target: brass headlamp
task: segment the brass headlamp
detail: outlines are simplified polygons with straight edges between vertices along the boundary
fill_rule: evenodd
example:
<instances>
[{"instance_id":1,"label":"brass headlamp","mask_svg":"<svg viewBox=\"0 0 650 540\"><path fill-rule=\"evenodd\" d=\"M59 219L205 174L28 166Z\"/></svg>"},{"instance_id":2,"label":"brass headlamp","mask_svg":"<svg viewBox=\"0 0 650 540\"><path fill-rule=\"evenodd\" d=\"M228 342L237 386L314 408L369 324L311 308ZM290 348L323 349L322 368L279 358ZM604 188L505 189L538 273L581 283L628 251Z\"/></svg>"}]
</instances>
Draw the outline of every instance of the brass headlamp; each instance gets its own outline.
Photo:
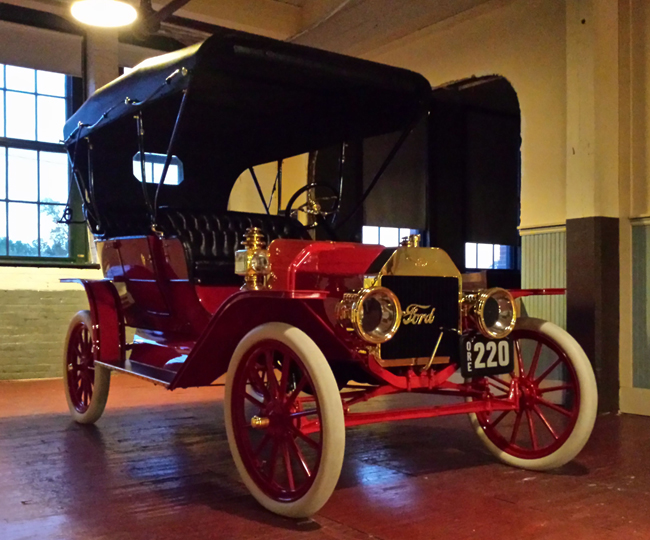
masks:
<instances>
[{"instance_id":1,"label":"brass headlamp","mask_svg":"<svg viewBox=\"0 0 650 540\"><path fill-rule=\"evenodd\" d=\"M360 338L373 344L381 344L392 338L397 331L401 322L402 312L400 303L396 295L386 287L378 287L359 290L361 291L346 293L338 305L336 311L338 321L346 329L357 334Z\"/></svg>"},{"instance_id":2,"label":"brass headlamp","mask_svg":"<svg viewBox=\"0 0 650 540\"><path fill-rule=\"evenodd\" d=\"M247 249L239 250L235 253L235 273L239 275L243 275L245 283L241 289L256 290L265 289L267 277L271 273L271 268L269 254L266 249L266 243L264 235L261 229L256 227L247 229L245 238L241 244Z\"/></svg>"},{"instance_id":3,"label":"brass headlamp","mask_svg":"<svg viewBox=\"0 0 650 540\"><path fill-rule=\"evenodd\" d=\"M463 300L464 314L473 320L481 334L490 339L502 339L508 336L515 326L517 316L514 298L507 290L500 288L491 288L466 295Z\"/></svg>"}]
</instances>

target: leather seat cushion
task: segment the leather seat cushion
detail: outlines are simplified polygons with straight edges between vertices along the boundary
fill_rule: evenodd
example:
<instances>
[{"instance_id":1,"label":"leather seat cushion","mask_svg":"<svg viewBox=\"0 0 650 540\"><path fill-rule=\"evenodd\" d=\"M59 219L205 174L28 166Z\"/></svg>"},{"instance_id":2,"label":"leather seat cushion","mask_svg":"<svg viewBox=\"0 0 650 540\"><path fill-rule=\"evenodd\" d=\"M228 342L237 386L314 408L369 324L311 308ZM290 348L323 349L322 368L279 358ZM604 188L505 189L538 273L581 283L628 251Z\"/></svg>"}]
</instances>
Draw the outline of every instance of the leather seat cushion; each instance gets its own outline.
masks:
<instances>
[{"instance_id":1,"label":"leather seat cushion","mask_svg":"<svg viewBox=\"0 0 650 540\"><path fill-rule=\"evenodd\" d=\"M184 245L192 278L198 283L231 285L242 283L242 277L234 274L234 255L237 250L242 249L241 244L249 227L259 227L266 236L267 246L274 240L279 238L310 239L308 232L301 223L296 220L280 216L232 212L218 214L207 211L203 211L161 208L159 212L158 223L163 232L168 236L178 237Z\"/></svg>"}]
</instances>

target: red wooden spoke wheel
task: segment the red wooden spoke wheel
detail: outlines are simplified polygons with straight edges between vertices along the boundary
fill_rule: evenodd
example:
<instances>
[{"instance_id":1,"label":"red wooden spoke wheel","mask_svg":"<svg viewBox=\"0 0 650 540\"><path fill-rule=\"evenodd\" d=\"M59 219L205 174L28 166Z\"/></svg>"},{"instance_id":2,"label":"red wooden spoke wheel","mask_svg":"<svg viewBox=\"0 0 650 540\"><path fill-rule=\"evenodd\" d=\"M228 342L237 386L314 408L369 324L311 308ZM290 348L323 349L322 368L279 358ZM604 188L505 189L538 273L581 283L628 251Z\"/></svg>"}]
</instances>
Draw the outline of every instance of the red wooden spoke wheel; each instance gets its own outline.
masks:
<instances>
[{"instance_id":1,"label":"red wooden spoke wheel","mask_svg":"<svg viewBox=\"0 0 650 540\"><path fill-rule=\"evenodd\" d=\"M306 334L296 328L279 323L269 323L254 330L245 337L236 350L229 370L226 394L226 422L231 450L240 474L247 486L260 503L276 513L293 517L302 517L313 514L326 502L334 488L341 470L344 442L344 425L341 401L333 374L321 352Z\"/></svg>"},{"instance_id":2,"label":"red wooden spoke wheel","mask_svg":"<svg viewBox=\"0 0 650 540\"><path fill-rule=\"evenodd\" d=\"M470 416L478 434L489 449L502 460L512 465L541 470L560 466L574 458L585 444L593 428L597 405L597 390L591 365L578 344L562 329L551 323L535 319L522 319L510 336L515 346L515 372L507 376L488 377L475 382L476 386L485 388L492 397L503 398L513 394L517 401L518 409L511 411L483 412Z\"/></svg>"},{"instance_id":3,"label":"red wooden spoke wheel","mask_svg":"<svg viewBox=\"0 0 650 540\"><path fill-rule=\"evenodd\" d=\"M93 423L100 417L104 410L108 395L110 383L110 372L94 364L91 318L88 311L81 311L74 316L70 324L65 345L63 362L65 391L71 415L79 423Z\"/></svg>"}]
</instances>

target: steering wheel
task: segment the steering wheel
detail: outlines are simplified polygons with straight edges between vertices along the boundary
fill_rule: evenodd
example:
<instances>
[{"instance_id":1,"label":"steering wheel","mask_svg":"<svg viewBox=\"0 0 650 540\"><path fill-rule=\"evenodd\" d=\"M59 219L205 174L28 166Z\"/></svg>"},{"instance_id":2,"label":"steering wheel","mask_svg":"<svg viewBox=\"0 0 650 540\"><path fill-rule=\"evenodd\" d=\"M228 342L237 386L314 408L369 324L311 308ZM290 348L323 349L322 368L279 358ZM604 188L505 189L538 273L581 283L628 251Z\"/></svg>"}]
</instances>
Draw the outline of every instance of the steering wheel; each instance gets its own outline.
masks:
<instances>
[{"instance_id":1,"label":"steering wheel","mask_svg":"<svg viewBox=\"0 0 650 540\"><path fill-rule=\"evenodd\" d=\"M305 226L308 229L313 229L321 224L328 232L332 232L331 227L335 218L339 211L339 201L340 197L337 191L332 187L323 183L312 183L304 186L297 190L291 197L286 206L285 215L297 219L299 213L301 212L311 217L311 223ZM302 194L306 194L306 202L294 209L294 205L298 199ZM322 196L316 196L316 189L324 189L332 193L332 195Z\"/></svg>"}]
</instances>

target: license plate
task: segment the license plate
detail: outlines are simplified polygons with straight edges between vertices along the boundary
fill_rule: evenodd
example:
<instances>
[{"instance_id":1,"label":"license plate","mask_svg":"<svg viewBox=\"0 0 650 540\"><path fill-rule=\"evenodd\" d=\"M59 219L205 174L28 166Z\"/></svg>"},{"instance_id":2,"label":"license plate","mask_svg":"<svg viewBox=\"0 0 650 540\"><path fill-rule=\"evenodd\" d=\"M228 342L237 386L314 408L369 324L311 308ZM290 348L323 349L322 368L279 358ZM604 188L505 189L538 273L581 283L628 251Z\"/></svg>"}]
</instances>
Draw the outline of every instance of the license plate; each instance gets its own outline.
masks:
<instances>
[{"instance_id":1,"label":"license plate","mask_svg":"<svg viewBox=\"0 0 650 540\"><path fill-rule=\"evenodd\" d=\"M513 371L514 367L514 351L513 342L505 339L501 340L495 340L489 339L479 334L467 336L462 342L461 357L461 372L464 378L470 378L509 373Z\"/></svg>"}]
</instances>

